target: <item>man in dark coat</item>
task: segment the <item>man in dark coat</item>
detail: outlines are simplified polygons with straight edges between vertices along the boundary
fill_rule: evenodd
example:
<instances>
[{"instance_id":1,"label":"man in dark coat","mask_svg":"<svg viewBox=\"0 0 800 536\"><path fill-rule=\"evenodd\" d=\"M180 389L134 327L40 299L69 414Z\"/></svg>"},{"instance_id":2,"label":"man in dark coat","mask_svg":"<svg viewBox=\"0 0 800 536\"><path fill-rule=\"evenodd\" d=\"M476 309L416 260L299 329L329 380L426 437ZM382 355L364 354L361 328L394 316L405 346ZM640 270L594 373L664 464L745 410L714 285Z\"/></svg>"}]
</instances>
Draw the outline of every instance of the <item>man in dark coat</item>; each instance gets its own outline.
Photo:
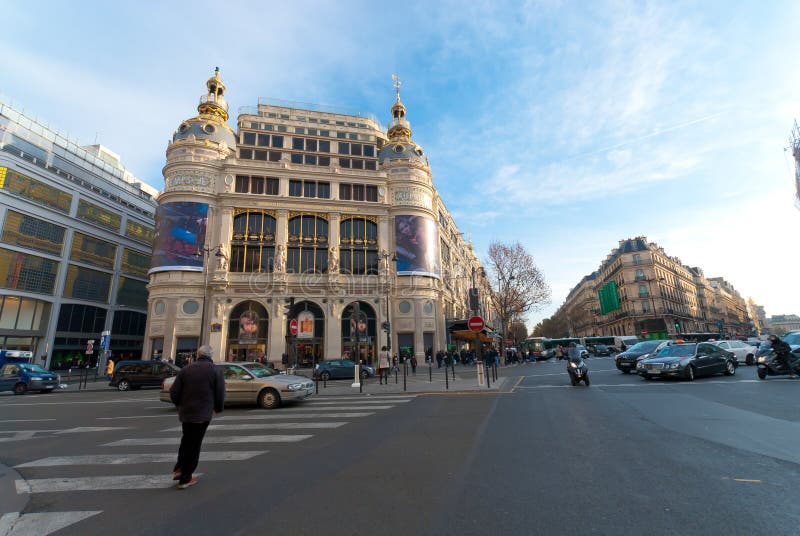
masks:
<instances>
[{"instance_id":1,"label":"man in dark coat","mask_svg":"<svg viewBox=\"0 0 800 536\"><path fill-rule=\"evenodd\" d=\"M205 345L198 348L196 361L186 366L179 371L170 390L171 401L176 405L182 426L182 436L177 461L173 473L173 480L178 480L178 489L184 489L197 483L198 478L191 475L197 467L203 438L214 412L219 413L223 411L225 395L225 383L222 369L215 367L212 357L213 351L210 346Z\"/></svg>"}]
</instances>

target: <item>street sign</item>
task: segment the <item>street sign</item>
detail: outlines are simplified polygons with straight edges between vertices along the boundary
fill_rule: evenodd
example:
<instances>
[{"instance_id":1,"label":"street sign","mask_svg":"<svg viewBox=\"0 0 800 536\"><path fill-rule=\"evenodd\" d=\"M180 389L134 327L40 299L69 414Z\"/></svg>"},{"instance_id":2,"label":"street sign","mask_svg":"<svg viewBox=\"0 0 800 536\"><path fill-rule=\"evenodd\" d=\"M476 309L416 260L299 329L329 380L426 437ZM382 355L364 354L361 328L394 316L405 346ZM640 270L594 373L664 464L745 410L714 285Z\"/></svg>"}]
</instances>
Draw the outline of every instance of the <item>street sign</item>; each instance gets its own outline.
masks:
<instances>
[{"instance_id":1,"label":"street sign","mask_svg":"<svg viewBox=\"0 0 800 536\"><path fill-rule=\"evenodd\" d=\"M382 329L388 332L389 330L390 332L390 323L388 322L384 322L382 325Z\"/></svg>"},{"instance_id":2,"label":"street sign","mask_svg":"<svg viewBox=\"0 0 800 536\"><path fill-rule=\"evenodd\" d=\"M483 330L485 326L484 320L479 316L474 316L469 318L468 323L468 328L473 332L477 333Z\"/></svg>"},{"instance_id":3,"label":"street sign","mask_svg":"<svg viewBox=\"0 0 800 536\"><path fill-rule=\"evenodd\" d=\"M648 332L648 331L644 329L640 331L642 336L647 336Z\"/></svg>"},{"instance_id":4,"label":"street sign","mask_svg":"<svg viewBox=\"0 0 800 536\"><path fill-rule=\"evenodd\" d=\"M93 354L94 344L95 340L89 340L87 343L86 354L89 355Z\"/></svg>"},{"instance_id":5,"label":"street sign","mask_svg":"<svg viewBox=\"0 0 800 536\"><path fill-rule=\"evenodd\" d=\"M109 331L103 331L101 334L100 344L100 348L103 350L108 350L110 345L110 336L111 332Z\"/></svg>"},{"instance_id":6,"label":"street sign","mask_svg":"<svg viewBox=\"0 0 800 536\"><path fill-rule=\"evenodd\" d=\"M290 322L290 332L292 336L296 336L298 332L298 324L297 319L292 319Z\"/></svg>"}]
</instances>

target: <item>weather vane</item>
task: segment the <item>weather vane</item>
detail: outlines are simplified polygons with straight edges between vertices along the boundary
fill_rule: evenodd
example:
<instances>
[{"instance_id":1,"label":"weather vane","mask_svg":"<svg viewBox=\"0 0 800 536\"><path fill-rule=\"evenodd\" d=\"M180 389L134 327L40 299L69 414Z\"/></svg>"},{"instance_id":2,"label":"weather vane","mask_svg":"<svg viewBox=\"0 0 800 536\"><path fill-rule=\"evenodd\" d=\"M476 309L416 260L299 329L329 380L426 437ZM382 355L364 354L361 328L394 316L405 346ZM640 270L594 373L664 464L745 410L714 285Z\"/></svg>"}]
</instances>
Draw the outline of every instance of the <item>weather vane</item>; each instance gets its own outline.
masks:
<instances>
[{"instance_id":1,"label":"weather vane","mask_svg":"<svg viewBox=\"0 0 800 536\"><path fill-rule=\"evenodd\" d=\"M391 74L392 78L394 87L396 91L396 96L398 102L400 99L400 88L402 84L402 83L399 76L395 74Z\"/></svg>"}]
</instances>

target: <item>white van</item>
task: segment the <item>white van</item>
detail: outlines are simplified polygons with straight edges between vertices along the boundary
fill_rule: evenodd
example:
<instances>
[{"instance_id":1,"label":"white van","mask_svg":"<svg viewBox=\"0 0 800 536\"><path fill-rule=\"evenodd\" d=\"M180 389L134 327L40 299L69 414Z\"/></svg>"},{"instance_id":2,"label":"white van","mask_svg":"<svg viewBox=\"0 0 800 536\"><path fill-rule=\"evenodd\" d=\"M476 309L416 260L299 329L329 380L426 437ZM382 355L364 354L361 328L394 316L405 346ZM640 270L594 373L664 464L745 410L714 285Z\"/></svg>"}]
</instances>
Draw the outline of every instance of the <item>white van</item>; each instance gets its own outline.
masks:
<instances>
[{"instance_id":1,"label":"white van","mask_svg":"<svg viewBox=\"0 0 800 536\"><path fill-rule=\"evenodd\" d=\"M641 341L635 336L614 336L614 346L618 352L623 352L627 349Z\"/></svg>"}]
</instances>

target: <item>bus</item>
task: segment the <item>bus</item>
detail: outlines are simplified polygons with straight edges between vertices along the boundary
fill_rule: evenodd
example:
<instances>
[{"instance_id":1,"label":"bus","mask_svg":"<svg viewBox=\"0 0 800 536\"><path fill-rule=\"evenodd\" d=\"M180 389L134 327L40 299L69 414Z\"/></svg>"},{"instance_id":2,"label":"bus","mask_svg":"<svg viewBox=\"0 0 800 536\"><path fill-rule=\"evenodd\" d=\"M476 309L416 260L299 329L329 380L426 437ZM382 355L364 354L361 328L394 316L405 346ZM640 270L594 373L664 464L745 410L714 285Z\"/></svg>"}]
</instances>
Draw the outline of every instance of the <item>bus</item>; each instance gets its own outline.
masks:
<instances>
[{"instance_id":1,"label":"bus","mask_svg":"<svg viewBox=\"0 0 800 536\"><path fill-rule=\"evenodd\" d=\"M535 360L542 360L547 359L546 354L545 343L548 339L544 337L531 337L524 340L520 345L521 350L527 353L528 357Z\"/></svg>"},{"instance_id":2,"label":"bus","mask_svg":"<svg viewBox=\"0 0 800 536\"><path fill-rule=\"evenodd\" d=\"M555 354L555 349L560 345L565 351L571 342L577 345L581 344L581 339L576 337L574 338L567 338L547 339L545 343L545 348L548 352L548 357L553 357Z\"/></svg>"}]
</instances>

